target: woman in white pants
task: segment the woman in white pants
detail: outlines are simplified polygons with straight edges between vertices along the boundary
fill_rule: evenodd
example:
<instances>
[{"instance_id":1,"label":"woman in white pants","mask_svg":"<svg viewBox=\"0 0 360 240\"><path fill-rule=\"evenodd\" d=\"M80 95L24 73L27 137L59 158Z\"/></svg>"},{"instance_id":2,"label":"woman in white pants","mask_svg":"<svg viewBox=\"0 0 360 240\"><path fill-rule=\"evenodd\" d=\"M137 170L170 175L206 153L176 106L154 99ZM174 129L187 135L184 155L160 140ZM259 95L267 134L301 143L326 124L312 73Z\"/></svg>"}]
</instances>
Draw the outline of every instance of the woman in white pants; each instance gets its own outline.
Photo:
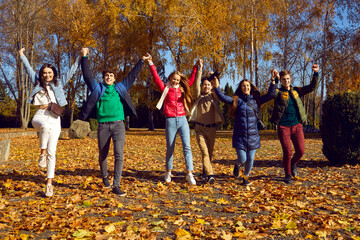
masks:
<instances>
[{"instance_id":1,"label":"woman in white pants","mask_svg":"<svg viewBox=\"0 0 360 240\"><path fill-rule=\"evenodd\" d=\"M41 151L38 162L40 167L47 167L47 181L45 193L45 196L50 197L53 195L52 179L54 178L56 158L55 156L58 139L61 131L61 117L49 110L49 108L51 103L56 103L62 107L67 104L66 98L63 89L67 81L71 78L78 68L79 60L76 60L69 71L59 79L56 68L50 64L44 64L41 68L38 77L35 73L24 54L25 48L19 50L20 58L30 79L34 85L33 91L30 95L29 100L32 104L39 107L32 120L32 125L39 131L40 147Z\"/></svg>"}]
</instances>

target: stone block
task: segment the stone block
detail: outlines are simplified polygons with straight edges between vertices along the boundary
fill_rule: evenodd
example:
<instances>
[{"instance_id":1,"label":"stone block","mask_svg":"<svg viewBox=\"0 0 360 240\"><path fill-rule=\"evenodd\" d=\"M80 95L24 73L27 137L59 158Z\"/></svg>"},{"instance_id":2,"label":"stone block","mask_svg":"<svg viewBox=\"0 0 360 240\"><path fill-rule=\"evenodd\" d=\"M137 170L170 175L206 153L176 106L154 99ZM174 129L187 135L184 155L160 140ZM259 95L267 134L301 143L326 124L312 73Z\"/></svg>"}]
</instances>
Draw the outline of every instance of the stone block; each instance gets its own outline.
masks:
<instances>
[{"instance_id":1,"label":"stone block","mask_svg":"<svg viewBox=\"0 0 360 240\"><path fill-rule=\"evenodd\" d=\"M10 139L8 139L0 141L0 163L5 162L7 161L10 155Z\"/></svg>"},{"instance_id":2,"label":"stone block","mask_svg":"<svg viewBox=\"0 0 360 240\"><path fill-rule=\"evenodd\" d=\"M93 139L97 139L97 131L91 131L88 136L89 136L89 138Z\"/></svg>"},{"instance_id":3,"label":"stone block","mask_svg":"<svg viewBox=\"0 0 360 240\"><path fill-rule=\"evenodd\" d=\"M69 137L72 139L81 139L87 136L90 132L90 126L89 122L78 120L77 120L73 122L69 130Z\"/></svg>"}]
</instances>

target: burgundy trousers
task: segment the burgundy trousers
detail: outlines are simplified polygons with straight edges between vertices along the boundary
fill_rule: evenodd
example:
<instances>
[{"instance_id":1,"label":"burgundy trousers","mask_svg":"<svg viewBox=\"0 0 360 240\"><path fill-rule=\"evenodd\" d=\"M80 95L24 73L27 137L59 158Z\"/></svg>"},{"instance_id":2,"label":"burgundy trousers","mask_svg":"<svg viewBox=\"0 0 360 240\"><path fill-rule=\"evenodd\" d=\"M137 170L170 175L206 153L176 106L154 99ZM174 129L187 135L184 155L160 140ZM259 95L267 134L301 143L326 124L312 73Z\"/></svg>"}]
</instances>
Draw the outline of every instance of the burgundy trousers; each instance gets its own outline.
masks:
<instances>
[{"instance_id":1,"label":"burgundy trousers","mask_svg":"<svg viewBox=\"0 0 360 240\"><path fill-rule=\"evenodd\" d=\"M283 164L286 176L287 175L291 175L291 165L293 165L297 163L301 158L304 154L305 147L304 144L304 140L303 125L299 123L299 124L292 126L279 126L278 129L278 134L280 142L282 147L283 153ZM291 142L293 143L295 151L294 155L292 157L292 149Z\"/></svg>"}]
</instances>

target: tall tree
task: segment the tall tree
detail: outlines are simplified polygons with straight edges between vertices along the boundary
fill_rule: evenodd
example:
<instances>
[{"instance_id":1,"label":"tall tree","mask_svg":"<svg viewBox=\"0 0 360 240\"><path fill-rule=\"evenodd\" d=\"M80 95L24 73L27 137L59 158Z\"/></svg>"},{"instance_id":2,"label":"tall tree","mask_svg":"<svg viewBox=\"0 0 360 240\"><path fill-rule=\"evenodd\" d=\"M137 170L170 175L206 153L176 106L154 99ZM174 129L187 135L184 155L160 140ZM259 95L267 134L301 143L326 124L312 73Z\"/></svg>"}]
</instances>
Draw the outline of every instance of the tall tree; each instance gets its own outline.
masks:
<instances>
[{"instance_id":1,"label":"tall tree","mask_svg":"<svg viewBox=\"0 0 360 240\"><path fill-rule=\"evenodd\" d=\"M46 27L46 17L45 8L48 2L44 0L37 0L33 1L27 0L20 0L12 1L8 0L0 2L1 20L1 25L0 29L1 35L4 41L3 49L4 49L2 58L8 67L9 71L13 70L15 73L16 84L15 85L16 92L17 112L18 118L20 122L21 128L27 128L30 117L30 105L27 100L32 89L32 84L24 73L23 68L17 53L20 48L25 46L28 50L27 53L29 61L32 66L36 66L35 62L38 62L38 56L35 55L34 50L35 46L40 47L40 45L44 36L43 31L45 25Z\"/></svg>"}]
</instances>

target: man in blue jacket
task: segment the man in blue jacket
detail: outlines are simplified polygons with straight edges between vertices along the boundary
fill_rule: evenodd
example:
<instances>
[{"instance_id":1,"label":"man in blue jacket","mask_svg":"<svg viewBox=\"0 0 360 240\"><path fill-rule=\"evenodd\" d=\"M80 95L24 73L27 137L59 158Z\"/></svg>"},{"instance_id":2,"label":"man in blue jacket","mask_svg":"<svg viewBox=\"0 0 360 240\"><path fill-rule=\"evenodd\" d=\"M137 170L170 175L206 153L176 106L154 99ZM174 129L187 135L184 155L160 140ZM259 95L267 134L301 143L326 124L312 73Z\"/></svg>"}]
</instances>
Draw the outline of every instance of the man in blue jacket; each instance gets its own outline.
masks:
<instances>
[{"instance_id":1,"label":"man in blue jacket","mask_svg":"<svg viewBox=\"0 0 360 240\"><path fill-rule=\"evenodd\" d=\"M111 138L113 139L115 163L114 167L113 192L121 196L127 195L120 188L120 183L123 166L123 150L125 142L125 128L124 124L125 116L136 115L135 109L128 92L127 92L135 81L141 70L145 61L150 57L144 56L135 66L125 78L122 82L115 83L115 73L110 70L103 70L103 82L97 82L90 73L88 60L87 56L89 52L88 48L82 48L81 52L82 56L81 61L81 65L84 79L91 93L83 109L80 114L80 119L84 120L90 117L96 112L96 117L99 123L97 132L99 155L99 164L102 177L105 187L110 187L107 168L107 159Z\"/></svg>"}]
</instances>

